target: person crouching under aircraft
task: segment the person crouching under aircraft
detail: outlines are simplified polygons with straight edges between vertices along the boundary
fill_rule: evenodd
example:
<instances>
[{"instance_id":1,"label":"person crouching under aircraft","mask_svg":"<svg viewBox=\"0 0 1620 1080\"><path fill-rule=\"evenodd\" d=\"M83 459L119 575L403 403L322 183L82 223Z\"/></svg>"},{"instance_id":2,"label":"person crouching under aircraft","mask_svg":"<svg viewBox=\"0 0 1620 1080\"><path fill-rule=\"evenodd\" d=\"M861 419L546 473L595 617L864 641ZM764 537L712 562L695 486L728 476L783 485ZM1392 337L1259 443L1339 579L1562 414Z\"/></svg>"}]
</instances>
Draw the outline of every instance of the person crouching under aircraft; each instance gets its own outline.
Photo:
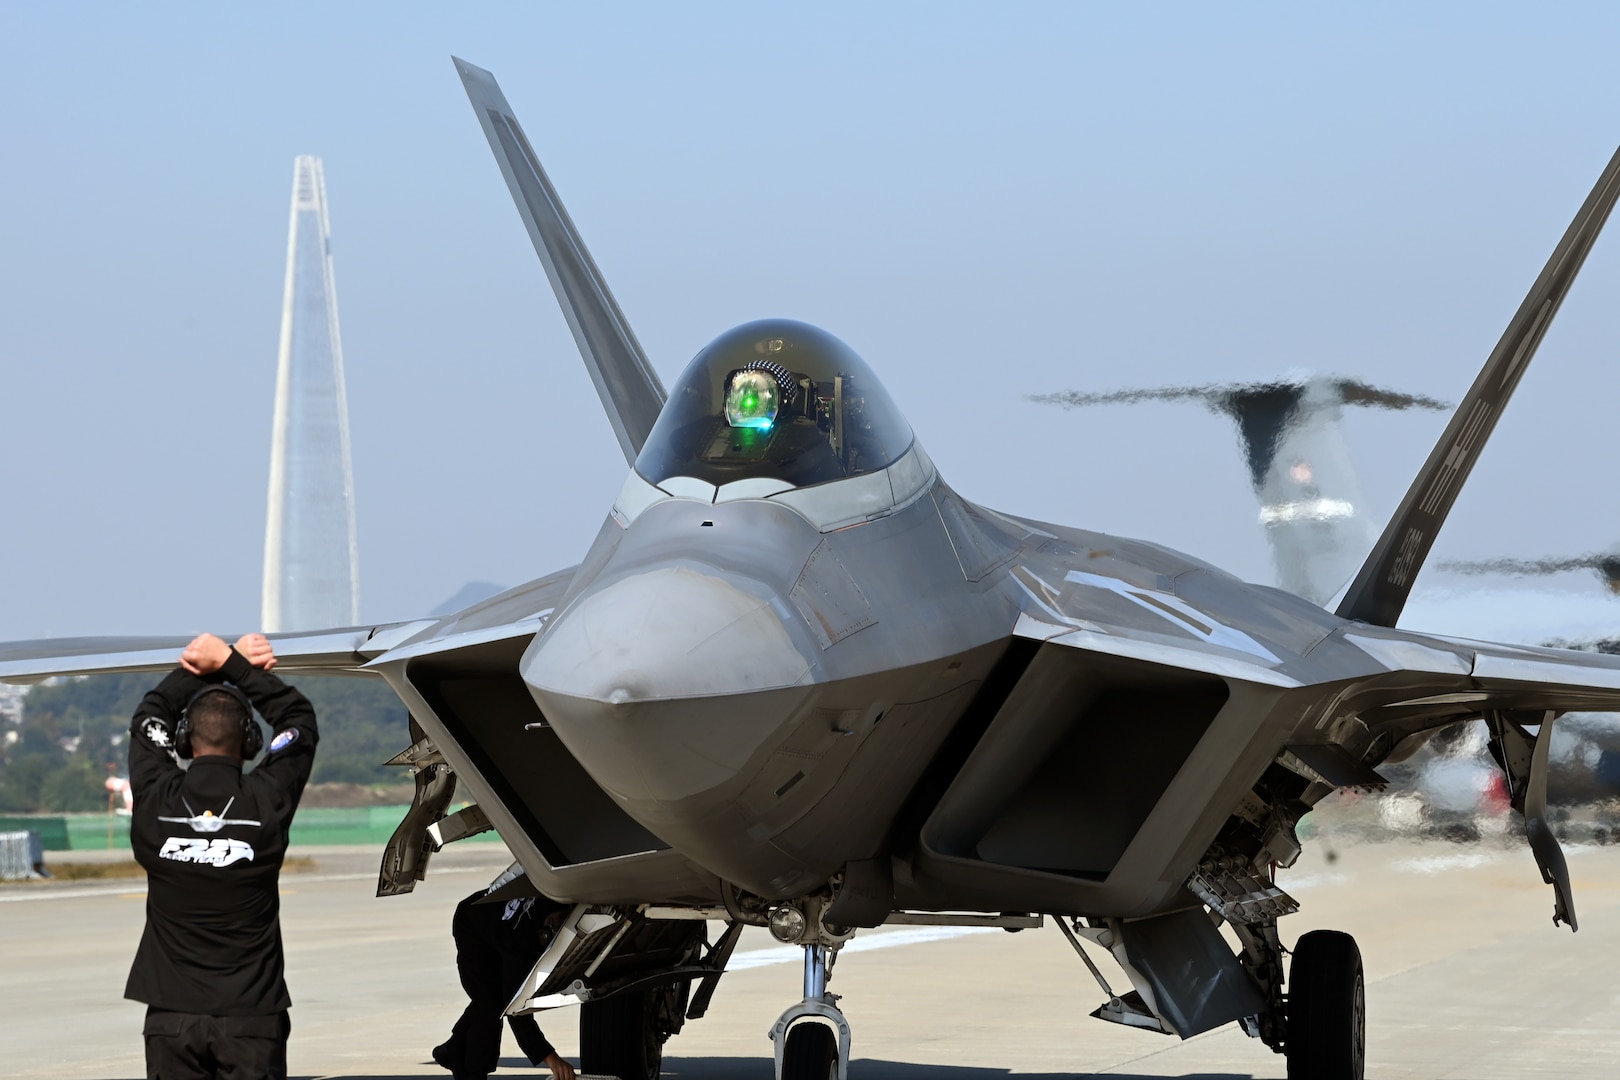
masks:
<instances>
[{"instance_id":1,"label":"person crouching under aircraft","mask_svg":"<svg viewBox=\"0 0 1620 1080\"><path fill-rule=\"evenodd\" d=\"M130 773L134 796L131 839L134 855L149 877L146 922L124 995L148 1005L144 1028L148 1079L172 1080L220 1077L286 1078L290 1001L283 975L278 882L291 820L311 771L318 734L314 710L305 696L270 673L277 659L263 634L245 635L234 647L207 633L188 644L177 666L138 705L131 726ZM252 714L255 707L274 730L266 757L246 775L242 764L261 750L262 737Z\"/></svg>"},{"instance_id":2,"label":"person crouching under aircraft","mask_svg":"<svg viewBox=\"0 0 1620 1080\"><path fill-rule=\"evenodd\" d=\"M497 1067L501 1038L501 1019L506 1007L555 934L546 920L569 910L541 896L482 903L493 892L522 874L516 863L487 888L465 897L456 907L452 924L460 981L470 1000L447 1040L432 1050L433 1060L453 1073L455 1080L485 1080ZM521 1050L534 1067L548 1067L554 1080L575 1080L575 1070L549 1043L532 1015L515 1015L507 1018Z\"/></svg>"}]
</instances>

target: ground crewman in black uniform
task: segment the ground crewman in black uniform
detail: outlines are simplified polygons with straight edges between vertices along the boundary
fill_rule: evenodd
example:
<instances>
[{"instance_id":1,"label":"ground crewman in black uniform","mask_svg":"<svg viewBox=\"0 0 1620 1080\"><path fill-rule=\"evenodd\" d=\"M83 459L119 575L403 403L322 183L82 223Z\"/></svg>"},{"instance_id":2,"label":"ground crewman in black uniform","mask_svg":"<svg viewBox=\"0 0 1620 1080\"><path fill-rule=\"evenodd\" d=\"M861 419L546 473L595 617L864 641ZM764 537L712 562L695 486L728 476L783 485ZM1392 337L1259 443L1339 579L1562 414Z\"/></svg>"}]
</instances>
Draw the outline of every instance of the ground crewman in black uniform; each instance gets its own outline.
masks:
<instances>
[{"instance_id":1,"label":"ground crewman in black uniform","mask_svg":"<svg viewBox=\"0 0 1620 1080\"><path fill-rule=\"evenodd\" d=\"M489 894L519 875L517 864L488 888L465 897L456 907L452 927L459 977L470 1001L452 1029L451 1037L431 1051L436 1062L453 1073L455 1080L484 1080L496 1069L501 1041L501 1025L504 1009L555 934L547 921L569 909L541 896L489 903L483 902ZM575 1080L575 1071L545 1037L532 1014L507 1017L520 1048L534 1067L548 1067L554 1080Z\"/></svg>"},{"instance_id":2,"label":"ground crewman in black uniform","mask_svg":"<svg viewBox=\"0 0 1620 1080\"><path fill-rule=\"evenodd\" d=\"M149 1006L144 1028L148 1078L172 1079L285 1077L289 1019L279 918L278 880L292 817L312 768L317 732L314 709L302 694L270 673L276 658L266 637L253 633L231 646L213 635L202 635L185 648L178 668L147 694L133 715L129 768L135 798L130 838L136 859L148 872L146 926L124 994ZM262 740L251 711L255 707L274 730L266 758L246 776L242 760L255 756Z\"/></svg>"}]
</instances>

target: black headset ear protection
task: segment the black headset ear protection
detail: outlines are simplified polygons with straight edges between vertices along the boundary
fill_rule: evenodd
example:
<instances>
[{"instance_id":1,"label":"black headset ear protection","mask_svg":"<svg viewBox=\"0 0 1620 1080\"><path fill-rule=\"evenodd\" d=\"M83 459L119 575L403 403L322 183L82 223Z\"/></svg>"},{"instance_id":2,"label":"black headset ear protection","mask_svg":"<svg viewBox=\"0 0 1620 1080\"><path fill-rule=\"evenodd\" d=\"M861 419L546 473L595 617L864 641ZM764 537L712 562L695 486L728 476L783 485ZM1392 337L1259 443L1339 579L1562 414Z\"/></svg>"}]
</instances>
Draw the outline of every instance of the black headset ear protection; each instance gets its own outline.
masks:
<instances>
[{"instance_id":1,"label":"black headset ear protection","mask_svg":"<svg viewBox=\"0 0 1620 1080\"><path fill-rule=\"evenodd\" d=\"M190 717L191 708L201 699L210 694L223 693L236 700L242 707L244 715L242 738L242 755L244 760L252 759L258 755L263 745L262 731L254 719L254 709L246 695L233 685L226 683L206 686L191 697L178 723L175 734L175 751L179 757L189 759L193 756L192 747L192 727Z\"/></svg>"}]
</instances>

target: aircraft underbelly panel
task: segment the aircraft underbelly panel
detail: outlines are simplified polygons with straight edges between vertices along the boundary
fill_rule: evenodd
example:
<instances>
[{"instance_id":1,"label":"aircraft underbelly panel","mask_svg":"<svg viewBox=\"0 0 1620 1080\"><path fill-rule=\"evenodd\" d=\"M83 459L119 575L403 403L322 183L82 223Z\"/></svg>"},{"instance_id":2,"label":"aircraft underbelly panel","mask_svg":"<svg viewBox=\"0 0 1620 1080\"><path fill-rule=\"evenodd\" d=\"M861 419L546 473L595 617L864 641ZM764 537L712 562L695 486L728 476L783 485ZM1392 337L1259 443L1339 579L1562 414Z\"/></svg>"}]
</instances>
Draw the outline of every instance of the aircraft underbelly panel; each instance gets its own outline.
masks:
<instances>
[{"instance_id":1,"label":"aircraft underbelly panel","mask_svg":"<svg viewBox=\"0 0 1620 1080\"><path fill-rule=\"evenodd\" d=\"M885 848L895 816L946 737L971 704L982 683L975 678L933 698L899 705L887 710L868 742L849 762L828 790L829 797L819 800L772 840L772 847L805 866L842 866L844 862L889 854Z\"/></svg>"},{"instance_id":2,"label":"aircraft underbelly panel","mask_svg":"<svg viewBox=\"0 0 1620 1080\"><path fill-rule=\"evenodd\" d=\"M590 763L598 780L622 810L659 838L717 875L760 895L787 898L821 886L847 862L883 855L896 813L1004 650L1005 640L925 664L782 690L708 698L630 703L604 708L597 703L542 692L548 714L556 716L578 759Z\"/></svg>"}]
</instances>

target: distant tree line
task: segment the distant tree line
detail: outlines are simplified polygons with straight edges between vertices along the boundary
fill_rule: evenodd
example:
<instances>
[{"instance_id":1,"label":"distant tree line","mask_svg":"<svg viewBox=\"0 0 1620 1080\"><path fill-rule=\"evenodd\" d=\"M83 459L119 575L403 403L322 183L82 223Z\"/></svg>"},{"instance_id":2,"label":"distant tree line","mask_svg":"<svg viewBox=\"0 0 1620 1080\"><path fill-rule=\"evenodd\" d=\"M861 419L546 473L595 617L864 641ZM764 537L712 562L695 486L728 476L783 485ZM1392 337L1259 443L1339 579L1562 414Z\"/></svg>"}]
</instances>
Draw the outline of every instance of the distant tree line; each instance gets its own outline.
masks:
<instances>
[{"instance_id":1,"label":"distant tree line","mask_svg":"<svg viewBox=\"0 0 1620 1080\"><path fill-rule=\"evenodd\" d=\"M149 673L64 679L30 688L25 696L21 725L0 724L0 812L62 812L106 810L107 804L105 781L112 771L127 776L128 726L136 705L161 676ZM404 780L403 770L381 768L381 763L410 743L407 710L381 679L329 676L288 678L316 705L321 737L311 782L380 783Z\"/></svg>"}]
</instances>

